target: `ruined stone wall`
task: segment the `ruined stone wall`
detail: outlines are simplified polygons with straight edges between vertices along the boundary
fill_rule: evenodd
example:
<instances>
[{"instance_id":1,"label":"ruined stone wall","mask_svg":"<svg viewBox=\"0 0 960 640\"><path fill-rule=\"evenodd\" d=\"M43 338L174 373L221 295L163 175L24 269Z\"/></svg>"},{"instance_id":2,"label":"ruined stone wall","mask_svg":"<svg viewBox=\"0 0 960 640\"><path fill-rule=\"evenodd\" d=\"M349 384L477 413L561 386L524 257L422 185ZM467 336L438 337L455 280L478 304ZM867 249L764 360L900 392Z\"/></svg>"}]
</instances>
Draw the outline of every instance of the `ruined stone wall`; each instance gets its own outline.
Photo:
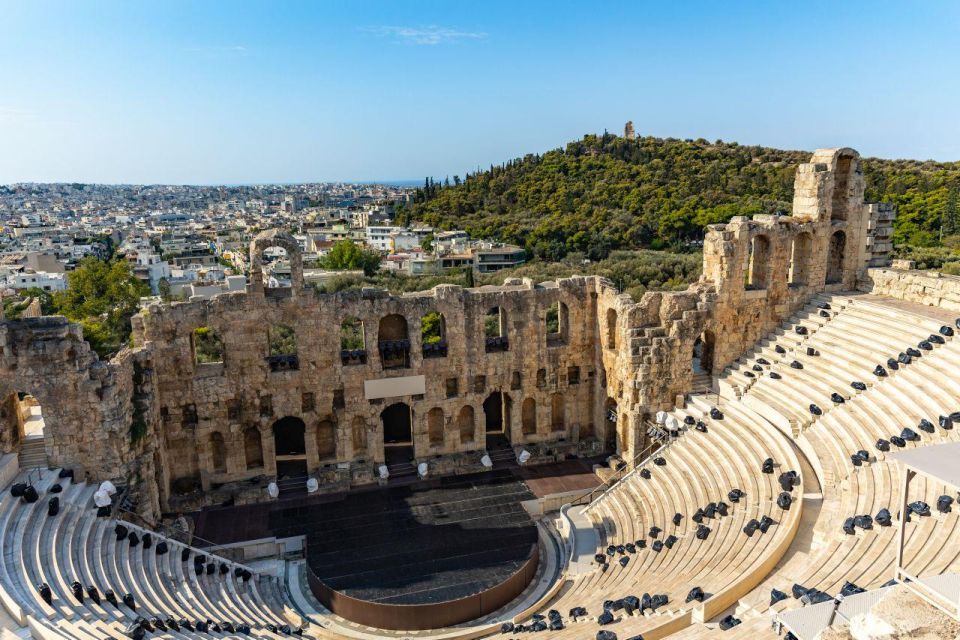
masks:
<instances>
[{"instance_id":1,"label":"ruined stone wall","mask_svg":"<svg viewBox=\"0 0 960 640\"><path fill-rule=\"evenodd\" d=\"M925 271L884 268L870 268L863 273L858 283L859 290L881 296L887 296L911 302L933 306L946 310L960 312L960 277L944 274L934 271Z\"/></svg>"},{"instance_id":2,"label":"ruined stone wall","mask_svg":"<svg viewBox=\"0 0 960 640\"><path fill-rule=\"evenodd\" d=\"M289 415L305 421L307 471L354 483L372 480L372 466L384 461L382 410L398 401L412 408L413 449L417 460L442 466L441 458L460 454L459 463L475 470L486 445L483 402L496 390L509 397L509 439L512 446L539 447L547 456L552 446L574 445L597 434L597 385L595 296L592 278L573 278L540 285L525 282L468 290L446 284L430 291L396 297L377 289L318 295L311 288L229 294L202 301L152 306L135 319L135 342L150 350L155 366L158 408L163 436L165 485L184 490L194 481L205 488L277 473L272 425ZM410 366L385 370L377 346L380 321L392 315L406 319ZM268 349L270 330L278 324L295 328L297 369L272 370ZM367 399L364 385L371 381L418 376L425 376L424 394ZM349 317L362 320L367 363L344 363L340 348L340 324ZM445 357L425 357L421 342L421 317L433 311L443 314L447 352ZM196 363L193 331L207 326L223 339L223 363ZM483 317L493 306L503 308L508 348L504 351L487 352ZM565 335L549 341L545 329L545 314L554 301L563 303ZM248 465L246 432L251 428L258 430L262 464ZM443 439L430 436L427 414L432 410L442 411ZM331 424L335 434L335 450L324 456L322 441ZM466 433L459 419L467 406L473 411L473 428ZM524 402L535 402L535 424L525 421ZM226 452L224 464L218 464L215 440L222 437ZM561 423L552 415L558 402L564 409Z\"/></svg>"},{"instance_id":3,"label":"ruined stone wall","mask_svg":"<svg viewBox=\"0 0 960 640\"><path fill-rule=\"evenodd\" d=\"M48 461L51 466L71 468L78 479L94 481L109 479L120 485L130 485L143 499L142 508L146 514L158 513L157 491L152 468L141 471L140 456L153 440L149 413L145 417L142 442L132 442L130 432L132 415L133 363L146 355L127 350L108 364L100 361L83 339L81 326L68 323L63 317L42 317L0 323L0 398L7 402L19 392L32 394L41 405L45 422L44 439ZM8 433L2 439L5 449L16 448L17 439ZM4 420L4 428L9 432L11 421Z\"/></svg>"}]
</instances>

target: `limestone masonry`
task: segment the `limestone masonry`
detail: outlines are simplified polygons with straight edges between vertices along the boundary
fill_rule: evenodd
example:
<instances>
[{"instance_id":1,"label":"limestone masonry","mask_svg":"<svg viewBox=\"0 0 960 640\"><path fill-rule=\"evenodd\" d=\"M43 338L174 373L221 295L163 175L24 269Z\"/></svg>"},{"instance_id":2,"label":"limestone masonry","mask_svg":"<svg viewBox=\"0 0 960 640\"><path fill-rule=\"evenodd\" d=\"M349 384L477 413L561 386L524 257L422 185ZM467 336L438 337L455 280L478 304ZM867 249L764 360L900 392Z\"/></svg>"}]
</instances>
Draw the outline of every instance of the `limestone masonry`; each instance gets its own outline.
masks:
<instances>
[{"instance_id":1,"label":"limestone masonry","mask_svg":"<svg viewBox=\"0 0 960 640\"><path fill-rule=\"evenodd\" d=\"M542 283L508 279L503 286L469 289L448 285L397 297L376 289L322 295L305 286L297 243L289 236L273 229L252 241L250 290L194 302L150 305L133 319L133 343L109 362L98 361L77 327L56 316L1 322L0 445L4 453L20 450L24 439L15 393L31 394L41 403L46 424L44 444L49 464L73 469L78 478L109 479L126 488L145 517L219 502L266 500L266 482L317 478L323 492L377 481L382 464L391 474L408 472L424 462L431 474L482 471L484 453L531 454L530 464L604 452L617 453L629 464L647 445L647 422L656 411L669 408L706 373L716 374L819 291L860 289L960 309L959 280L887 268L893 210L887 205L866 205L859 155L851 149L818 150L797 172L792 215L741 217L707 229L702 278L682 293L649 292L636 301L599 277L577 277ZM260 256L270 246L282 247L290 257L292 288L265 288Z\"/></svg>"}]
</instances>

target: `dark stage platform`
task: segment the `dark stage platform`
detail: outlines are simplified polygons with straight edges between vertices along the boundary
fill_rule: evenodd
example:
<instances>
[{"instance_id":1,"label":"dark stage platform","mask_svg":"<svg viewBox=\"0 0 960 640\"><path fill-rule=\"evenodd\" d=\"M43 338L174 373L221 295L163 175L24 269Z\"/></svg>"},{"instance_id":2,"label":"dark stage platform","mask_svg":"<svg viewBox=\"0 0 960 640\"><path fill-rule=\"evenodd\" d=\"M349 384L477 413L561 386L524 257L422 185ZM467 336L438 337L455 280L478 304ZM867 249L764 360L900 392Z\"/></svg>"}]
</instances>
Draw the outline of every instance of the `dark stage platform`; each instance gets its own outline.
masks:
<instances>
[{"instance_id":1,"label":"dark stage platform","mask_svg":"<svg viewBox=\"0 0 960 640\"><path fill-rule=\"evenodd\" d=\"M588 461L573 460L562 463L528 468L507 468L476 474L438 478L387 488L371 487L333 495L307 496L256 505L208 509L196 515L197 535L220 544L270 537L306 536L307 560L316 577L331 589L356 599L388 605L420 605L455 600L490 589L514 575L530 558L537 536L537 528L520 503L549 493L592 487L599 483Z\"/></svg>"}]
</instances>

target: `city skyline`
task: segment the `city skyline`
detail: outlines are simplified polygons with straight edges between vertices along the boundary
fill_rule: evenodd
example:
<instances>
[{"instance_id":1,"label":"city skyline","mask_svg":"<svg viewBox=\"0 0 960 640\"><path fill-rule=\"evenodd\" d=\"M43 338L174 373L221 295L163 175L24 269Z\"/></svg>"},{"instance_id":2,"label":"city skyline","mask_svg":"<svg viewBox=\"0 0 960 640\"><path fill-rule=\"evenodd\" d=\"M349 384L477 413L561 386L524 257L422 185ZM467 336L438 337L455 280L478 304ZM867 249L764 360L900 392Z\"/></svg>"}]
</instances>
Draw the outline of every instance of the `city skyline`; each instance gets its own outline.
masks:
<instances>
[{"instance_id":1,"label":"city skyline","mask_svg":"<svg viewBox=\"0 0 960 640\"><path fill-rule=\"evenodd\" d=\"M618 132L631 119L639 135L716 139L791 149L852 145L871 157L960 160L960 126L952 113L960 91L943 76L960 58L955 34L960 8L945 2L908 6L885 3L808 4L801 8L747 3L660 5L486 4L482 13L444 3L287 3L281 13L268 3L164 3L160 5L108 2L93 6L59 2L0 2L0 62L6 74L0 89L0 182L88 182L114 184L236 184L415 181L426 175L441 179L560 146L587 133Z\"/></svg>"}]
</instances>

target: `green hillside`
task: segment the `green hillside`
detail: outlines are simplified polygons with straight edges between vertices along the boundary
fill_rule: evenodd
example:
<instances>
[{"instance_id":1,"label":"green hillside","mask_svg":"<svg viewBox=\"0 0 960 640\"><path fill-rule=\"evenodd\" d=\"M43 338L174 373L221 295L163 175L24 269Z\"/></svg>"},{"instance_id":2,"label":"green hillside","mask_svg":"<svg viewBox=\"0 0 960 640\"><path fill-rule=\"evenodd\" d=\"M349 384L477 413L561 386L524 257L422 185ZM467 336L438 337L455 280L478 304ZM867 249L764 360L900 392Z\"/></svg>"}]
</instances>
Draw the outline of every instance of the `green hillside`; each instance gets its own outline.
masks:
<instances>
[{"instance_id":1,"label":"green hillside","mask_svg":"<svg viewBox=\"0 0 960 640\"><path fill-rule=\"evenodd\" d=\"M414 204L401 213L403 218L422 221L440 228L464 228L475 237L490 237L524 246L531 255L551 262L575 251L595 260L605 257L611 250L645 248L681 250L694 247L706 224L728 221L731 216L790 211L795 167L809 159L810 151L790 151L718 141L665 139L646 137L633 140L608 134L592 135L541 155L531 155L441 184L428 180L417 192ZM958 233L958 190L960 186L960 164L866 158L867 199L893 202L899 209L894 241L902 245L935 246L941 243L941 223L944 237Z\"/></svg>"}]
</instances>

